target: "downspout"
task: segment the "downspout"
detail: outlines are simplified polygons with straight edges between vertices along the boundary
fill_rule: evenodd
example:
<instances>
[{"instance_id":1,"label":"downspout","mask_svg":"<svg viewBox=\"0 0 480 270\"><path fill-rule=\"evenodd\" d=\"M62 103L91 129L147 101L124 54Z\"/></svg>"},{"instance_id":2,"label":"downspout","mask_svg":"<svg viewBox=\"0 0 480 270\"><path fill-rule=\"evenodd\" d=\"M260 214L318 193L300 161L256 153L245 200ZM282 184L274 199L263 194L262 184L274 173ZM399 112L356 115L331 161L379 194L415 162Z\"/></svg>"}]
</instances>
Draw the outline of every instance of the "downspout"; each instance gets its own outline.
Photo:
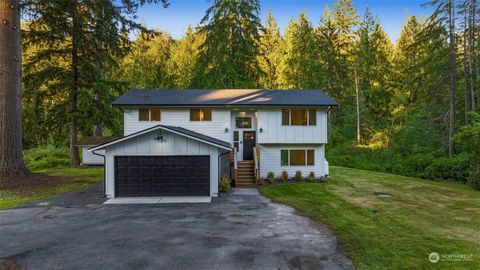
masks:
<instances>
[{"instance_id":1,"label":"downspout","mask_svg":"<svg viewBox=\"0 0 480 270\"><path fill-rule=\"evenodd\" d=\"M220 159L222 156L230 153L230 151L226 151L226 152L219 155L218 156L217 165L218 163L218 167L217 171L218 169L217 175L218 173L218 181L219 183L221 178L220 173ZM229 169L229 175L231 179L230 171Z\"/></svg>"},{"instance_id":2,"label":"downspout","mask_svg":"<svg viewBox=\"0 0 480 270\"><path fill-rule=\"evenodd\" d=\"M104 160L104 177L103 182L104 180L103 189L103 194L104 192L103 198L107 197L106 196L106 156L101 154L95 153L95 152L93 149L92 152L93 154L98 156L102 156Z\"/></svg>"}]
</instances>

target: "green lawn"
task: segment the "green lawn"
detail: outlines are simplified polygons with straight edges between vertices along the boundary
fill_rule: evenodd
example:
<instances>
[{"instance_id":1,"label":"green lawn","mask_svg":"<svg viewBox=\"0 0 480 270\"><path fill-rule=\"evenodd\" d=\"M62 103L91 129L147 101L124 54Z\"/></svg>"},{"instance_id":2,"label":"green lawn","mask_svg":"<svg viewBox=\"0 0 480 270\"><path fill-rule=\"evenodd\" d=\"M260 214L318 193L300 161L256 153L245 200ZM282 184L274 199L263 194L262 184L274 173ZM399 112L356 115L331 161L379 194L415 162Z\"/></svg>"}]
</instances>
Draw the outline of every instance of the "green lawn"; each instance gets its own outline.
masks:
<instances>
[{"instance_id":1,"label":"green lawn","mask_svg":"<svg viewBox=\"0 0 480 270\"><path fill-rule=\"evenodd\" d=\"M32 173L41 173L59 177L59 181L55 185L30 188L23 188L0 190L0 209L5 209L10 208L33 201L47 197L63 193L77 190L96 184L102 183L103 179L103 168L75 168L65 167L63 168L57 168L35 171Z\"/></svg>"},{"instance_id":2,"label":"green lawn","mask_svg":"<svg viewBox=\"0 0 480 270\"><path fill-rule=\"evenodd\" d=\"M328 224L338 237L344 250L359 269L480 269L480 193L461 184L450 182L439 182L370 171L338 167L332 167L330 180L325 183L300 183L269 185L260 188L261 193L274 201L292 206L305 215ZM455 261L441 260L435 264L429 263L428 256L432 251L441 254L471 254L471 260ZM393 198L379 198L374 192L386 192L392 194Z\"/></svg>"}]
</instances>

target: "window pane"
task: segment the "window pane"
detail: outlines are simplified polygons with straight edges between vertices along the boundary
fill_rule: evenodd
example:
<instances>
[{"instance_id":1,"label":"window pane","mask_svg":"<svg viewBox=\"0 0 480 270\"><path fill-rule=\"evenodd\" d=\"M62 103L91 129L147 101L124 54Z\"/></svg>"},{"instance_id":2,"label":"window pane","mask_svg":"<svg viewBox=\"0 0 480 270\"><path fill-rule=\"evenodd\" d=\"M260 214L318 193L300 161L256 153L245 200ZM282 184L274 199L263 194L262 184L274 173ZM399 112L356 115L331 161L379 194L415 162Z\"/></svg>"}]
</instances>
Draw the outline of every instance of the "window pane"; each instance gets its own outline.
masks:
<instances>
[{"instance_id":1,"label":"window pane","mask_svg":"<svg viewBox=\"0 0 480 270\"><path fill-rule=\"evenodd\" d=\"M288 159L289 151L287 150L281 150L281 166L288 166L289 164Z\"/></svg>"},{"instance_id":2,"label":"window pane","mask_svg":"<svg viewBox=\"0 0 480 270\"><path fill-rule=\"evenodd\" d=\"M298 165L302 166L306 165L306 155L305 150L290 150L290 164L291 166Z\"/></svg>"},{"instance_id":3,"label":"window pane","mask_svg":"<svg viewBox=\"0 0 480 270\"><path fill-rule=\"evenodd\" d=\"M139 109L139 121L149 121L149 109Z\"/></svg>"},{"instance_id":4,"label":"window pane","mask_svg":"<svg viewBox=\"0 0 480 270\"><path fill-rule=\"evenodd\" d=\"M211 109L201 109L201 121L211 121L212 117L212 113Z\"/></svg>"},{"instance_id":5,"label":"window pane","mask_svg":"<svg viewBox=\"0 0 480 270\"><path fill-rule=\"evenodd\" d=\"M307 150L307 165L315 165L314 150Z\"/></svg>"},{"instance_id":6,"label":"window pane","mask_svg":"<svg viewBox=\"0 0 480 270\"><path fill-rule=\"evenodd\" d=\"M199 121L201 120L200 115L200 109L190 109L190 121Z\"/></svg>"},{"instance_id":7,"label":"window pane","mask_svg":"<svg viewBox=\"0 0 480 270\"><path fill-rule=\"evenodd\" d=\"M234 142L234 147L236 150L237 153L239 150L239 142Z\"/></svg>"},{"instance_id":8,"label":"window pane","mask_svg":"<svg viewBox=\"0 0 480 270\"><path fill-rule=\"evenodd\" d=\"M303 109L291 109L291 125L307 125L307 110Z\"/></svg>"},{"instance_id":9,"label":"window pane","mask_svg":"<svg viewBox=\"0 0 480 270\"><path fill-rule=\"evenodd\" d=\"M314 109L308 110L309 112L309 125L316 125L316 110Z\"/></svg>"},{"instance_id":10,"label":"window pane","mask_svg":"<svg viewBox=\"0 0 480 270\"><path fill-rule=\"evenodd\" d=\"M150 121L160 121L161 119L160 113L160 109L158 108L152 108L151 110L150 108L151 118L150 116Z\"/></svg>"},{"instance_id":11,"label":"window pane","mask_svg":"<svg viewBox=\"0 0 480 270\"><path fill-rule=\"evenodd\" d=\"M252 119L249 117L237 117L236 120L236 127L239 128L251 128L251 123Z\"/></svg>"},{"instance_id":12,"label":"window pane","mask_svg":"<svg viewBox=\"0 0 480 270\"><path fill-rule=\"evenodd\" d=\"M233 134L233 140L235 141L239 141L239 132L238 131L234 131Z\"/></svg>"},{"instance_id":13,"label":"window pane","mask_svg":"<svg viewBox=\"0 0 480 270\"><path fill-rule=\"evenodd\" d=\"M289 109L283 109L282 112L282 125L290 125L289 118Z\"/></svg>"}]
</instances>

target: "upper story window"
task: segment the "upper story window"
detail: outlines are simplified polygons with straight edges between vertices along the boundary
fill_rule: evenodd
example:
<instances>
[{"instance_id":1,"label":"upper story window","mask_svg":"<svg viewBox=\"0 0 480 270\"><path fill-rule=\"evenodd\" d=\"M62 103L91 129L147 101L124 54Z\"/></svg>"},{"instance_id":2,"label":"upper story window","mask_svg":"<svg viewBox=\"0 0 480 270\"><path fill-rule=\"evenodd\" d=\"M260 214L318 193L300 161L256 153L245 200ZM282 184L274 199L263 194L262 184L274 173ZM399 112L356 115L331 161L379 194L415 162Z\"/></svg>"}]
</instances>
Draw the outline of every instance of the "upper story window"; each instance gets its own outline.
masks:
<instances>
[{"instance_id":1,"label":"upper story window","mask_svg":"<svg viewBox=\"0 0 480 270\"><path fill-rule=\"evenodd\" d=\"M316 110L314 109L283 109L282 112L282 125L294 125L315 126L316 124Z\"/></svg>"},{"instance_id":2,"label":"upper story window","mask_svg":"<svg viewBox=\"0 0 480 270\"><path fill-rule=\"evenodd\" d=\"M305 150L301 149L303 150L281 150L281 166L313 166L315 163L315 153L313 149L309 149Z\"/></svg>"},{"instance_id":3,"label":"upper story window","mask_svg":"<svg viewBox=\"0 0 480 270\"><path fill-rule=\"evenodd\" d=\"M211 121L212 119L212 113L211 109L207 109L201 108L203 109L190 109L190 121Z\"/></svg>"},{"instance_id":4,"label":"upper story window","mask_svg":"<svg viewBox=\"0 0 480 270\"><path fill-rule=\"evenodd\" d=\"M149 108L145 109L139 109L139 121L159 121L161 120L161 116L160 109L158 108Z\"/></svg>"},{"instance_id":5,"label":"upper story window","mask_svg":"<svg viewBox=\"0 0 480 270\"><path fill-rule=\"evenodd\" d=\"M252 118L250 117L236 117L236 127L239 128L251 128L252 126Z\"/></svg>"}]
</instances>

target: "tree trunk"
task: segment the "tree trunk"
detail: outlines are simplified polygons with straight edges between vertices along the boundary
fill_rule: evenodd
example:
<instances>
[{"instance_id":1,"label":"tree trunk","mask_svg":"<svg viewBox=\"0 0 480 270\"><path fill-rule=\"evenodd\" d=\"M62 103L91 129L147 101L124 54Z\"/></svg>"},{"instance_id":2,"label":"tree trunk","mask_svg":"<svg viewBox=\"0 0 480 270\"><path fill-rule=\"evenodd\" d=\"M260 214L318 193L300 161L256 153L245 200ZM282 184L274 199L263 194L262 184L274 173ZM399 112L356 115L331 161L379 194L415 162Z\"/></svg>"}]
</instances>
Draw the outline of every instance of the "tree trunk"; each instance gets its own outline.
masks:
<instances>
[{"instance_id":1,"label":"tree trunk","mask_svg":"<svg viewBox=\"0 0 480 270\"><path fill-rule=\"evenodd\" d=\"M476 68L475 49L476 44L475 43L475 38L476 24L475 20L476 14L476 0L470 0L470 8L469 31L469 46L470 44L469 53L469 63L470 85L470 107L471 111L475 112L476 108L475 91L477 84L477 80L478 80L476 72L474 69Z\"/></svg>"},{"instance_id":2,"label":"tree trunk","mask_svg":"<svg viewBox=\"0 0 480 270\"><path fill-rule=\"evenodd\" d=\"M470 107L471 103L470 98L470 62L469 53L470 51L468 47L470 41L469 39L470 35L468 11L468 9L465 5L464 9L463 38L463 64L464 86L464 125L468 125L469 121L469 113L471 109Z\"/></svg>"},{"instance_id":3,"label":"tree trunk","mask_svg":"<svg viewBox=\"0 0 480 270\"><path fill-rule=\"evenodd\" d=\"M354 70L354 75L356 94L356 130L357 140L357 144L359 144L361 143L360 126L360 117L359 92L357 75L356 68Z\"/></svg>"},{"instance_id":4,"label":"tree trunk","mask_svg":"<svg viewBox=\"0 0 480 270\"><path fill-rule=\"evenodd\" d=\"M455 47L456 49L455 40L455 15L454 0L449 0L449 6L448 4L449 14L449 67L450 89L449 116L448 139L448 154L449 158L452 158L454 153L454 146L453 137L455 126L455 108L456 86L456 60Z\"/></svg>"},{"instance_id":5,"label":"tree trunk","mask_svg":"<svg viewBox=\"0 0 480 270\"><path fill-rule=\"evenodd\" d=\"M78 35L77 8L76 3L74 3L72 9L72 42L71 61L72 83L70 94L69 99L70 97L70 151L71 165L76 166L80 164L78 147L77 144L78 131L77 118L78 108L77 110L78 102Z\"/></svg>"},{"instance_id":6,"label":"tree trunk","mask_svg":"<svg viewBox=\"0 0 480 270\"><path fill-rule=\"evenodd\" d=\"M20 13L19 0L0 0L0 100L0 178L21 175L28 175L29 172L24 163L22 149L22 136L21 73L20 20Z\"/></svg>"}]
</instances>

